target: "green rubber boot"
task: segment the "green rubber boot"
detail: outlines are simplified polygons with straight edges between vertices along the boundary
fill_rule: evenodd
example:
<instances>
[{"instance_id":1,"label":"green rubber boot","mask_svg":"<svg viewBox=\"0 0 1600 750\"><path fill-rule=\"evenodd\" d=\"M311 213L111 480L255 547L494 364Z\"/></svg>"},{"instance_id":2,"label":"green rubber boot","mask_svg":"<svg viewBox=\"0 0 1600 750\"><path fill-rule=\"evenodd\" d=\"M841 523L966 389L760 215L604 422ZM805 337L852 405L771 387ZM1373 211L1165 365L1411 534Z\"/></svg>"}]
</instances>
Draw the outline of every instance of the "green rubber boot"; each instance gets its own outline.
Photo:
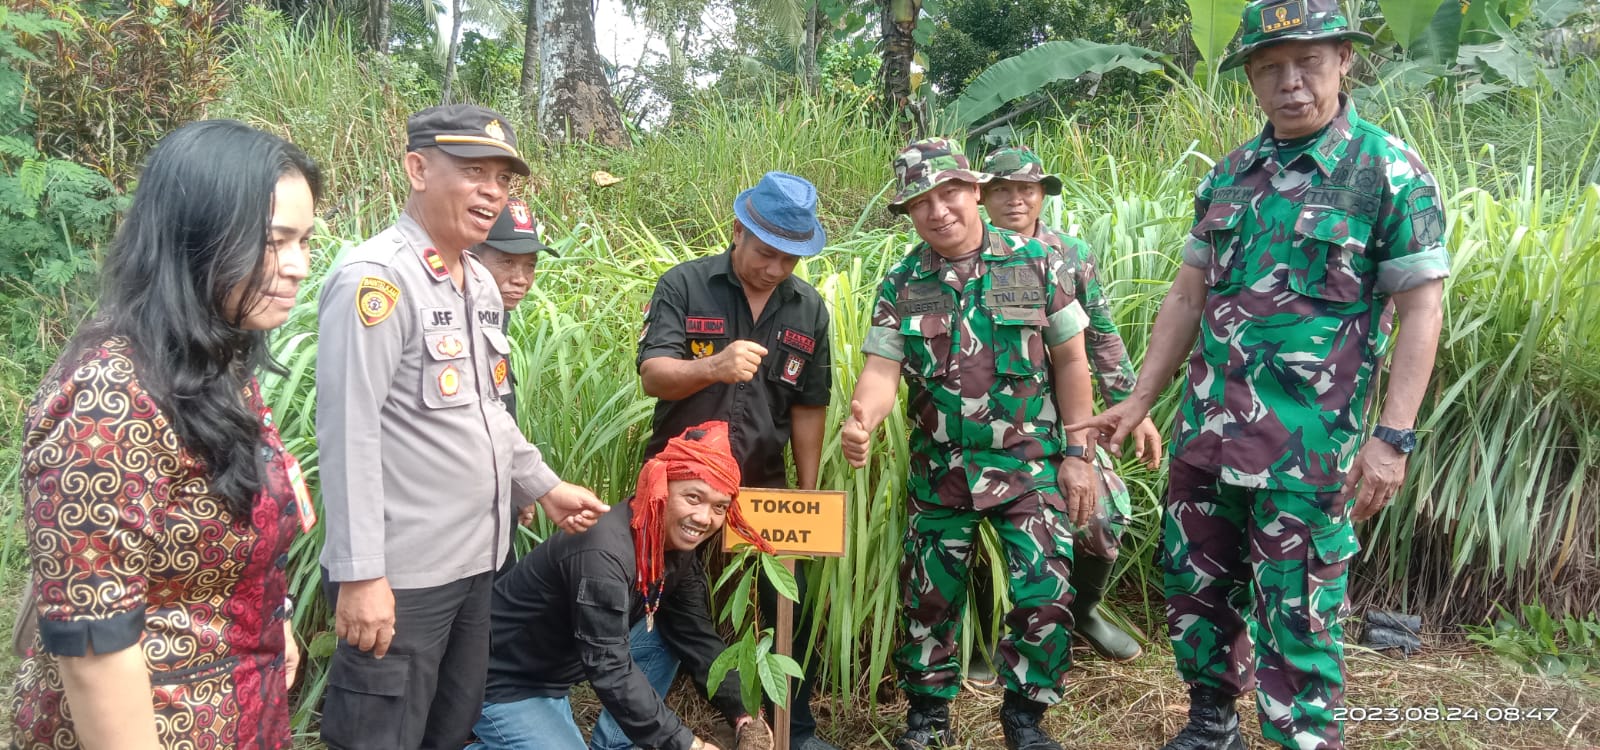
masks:
<instances>
[{"instance_id":1,"label":"green rubber boot","mask_svg":"<svg viewBox=\"0 0 1600 750\"><path fill-rule=\"evenodd\" d=\"M1137 658L1143 653L1139 643L1131 636L1101 616L1097 607L1103 597L1112 568L1110 562L1085 554L1075 559L1071 574L1071 583L1076 593L1069 607L1074 619L1074 631L1102 657L1112 661L1126 662Z\"/></svg>"}]
</instances>

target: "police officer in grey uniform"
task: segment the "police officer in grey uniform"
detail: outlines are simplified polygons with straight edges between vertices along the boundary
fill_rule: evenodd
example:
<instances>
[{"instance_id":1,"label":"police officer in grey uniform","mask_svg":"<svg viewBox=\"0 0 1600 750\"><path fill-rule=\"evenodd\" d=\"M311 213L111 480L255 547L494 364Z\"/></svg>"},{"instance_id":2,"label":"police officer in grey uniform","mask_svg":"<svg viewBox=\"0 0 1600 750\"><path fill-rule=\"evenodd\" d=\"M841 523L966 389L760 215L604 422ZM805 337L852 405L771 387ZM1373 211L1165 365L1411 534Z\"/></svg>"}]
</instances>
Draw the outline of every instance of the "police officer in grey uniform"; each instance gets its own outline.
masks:
<instances>
[{"instance_id":1,"label":"police officer in grey uniform","mask_svg":"<svg viewBox=\"0 0 1600 750\"><path fill-rule=\"evenodd\" d=\"M324 283L319 306L318 423L326 541L320 558L340 640L331 664L321 734L330 748L349 750L459 749L468 737L481 705L489 647L488 621L492 574L508 552L508 531L514 509L538 502L560 527L572 533L587 529L607 509L591 491L562 481L520 433L499 399L509 389L501 297L489 272L464 250L484 240L506 203L513 174L528 175L509 122L491 110L465 104L426 109L409 118L405 167L412 192L397 223L348 252Z\"/></svg>"}]
</instances>

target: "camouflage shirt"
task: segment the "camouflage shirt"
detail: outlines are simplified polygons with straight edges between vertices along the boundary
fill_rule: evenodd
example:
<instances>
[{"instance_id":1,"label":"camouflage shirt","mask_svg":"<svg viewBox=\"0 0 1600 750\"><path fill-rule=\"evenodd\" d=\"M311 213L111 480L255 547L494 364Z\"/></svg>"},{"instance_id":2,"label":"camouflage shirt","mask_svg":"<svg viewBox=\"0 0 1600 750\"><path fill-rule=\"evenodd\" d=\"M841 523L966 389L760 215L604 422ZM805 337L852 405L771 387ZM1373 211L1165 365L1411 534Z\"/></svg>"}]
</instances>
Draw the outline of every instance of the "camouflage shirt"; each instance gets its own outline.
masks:
<instances>
[{"instance_id":1,"label":"camouflage shirt","mask_svg":"<svg viewBox=\"0 0 1600 750\"><path fill-rule=\"evenodd\" d=\"M1055 488L1056 468L1048 459L1061 453L1060 421L1050 385L1048 349L1081 333L1089 323L1071 288L1059 283L1066 272L1059 256L1032 239L990 227L968 273L921 243L890 271L882 284L863 351L900 362L909 386L908 414L912 423L909 491L916 500L982 509L1004 504L1034 489Z\"/></svg>"},{"instance_id":2,"label":"camouflage shirt","mask_svg":"<svg viewBox=\"0 0 1600 750\"><path fill-rule=\"evenodd\" d=\"M1060 254L1068 275L1062 283L1074 286L1074 294L1089 317L1089 327L1084 331L1086 350L1103 401L1107 406L1122 402L1131 394L1136 382L1136 372L1115 324L1109 302L1098 279L1096 258L1090 246L1078 238L1059 233L1041 221L1037 221L1033 238Z\"/></svg>"},{"instance_id":3,"label":"camouflage shirt","mask_svg":"<svg viewBox=\"0 0 1600 750\"><path fill-rule=\"evenodd\" d=\"M1364 412L1372 371L1390 341L1380 323L1389 296L1449 275L1448 253L1443 245L1444 222L1438 185L1417 156L1400 140L1358 117L1344 100L1330 125L1287 164L1280 162L1272 127L1221 160L1197 188L1194 225L1184 251L1184 262L1202 270L1209 289L1202 314L1200 338L1191 355L1173 454L1191 465L1216 470L1225 484L1300 492L1336 490L1366 432Z\"/></svg>"}]
</instances>

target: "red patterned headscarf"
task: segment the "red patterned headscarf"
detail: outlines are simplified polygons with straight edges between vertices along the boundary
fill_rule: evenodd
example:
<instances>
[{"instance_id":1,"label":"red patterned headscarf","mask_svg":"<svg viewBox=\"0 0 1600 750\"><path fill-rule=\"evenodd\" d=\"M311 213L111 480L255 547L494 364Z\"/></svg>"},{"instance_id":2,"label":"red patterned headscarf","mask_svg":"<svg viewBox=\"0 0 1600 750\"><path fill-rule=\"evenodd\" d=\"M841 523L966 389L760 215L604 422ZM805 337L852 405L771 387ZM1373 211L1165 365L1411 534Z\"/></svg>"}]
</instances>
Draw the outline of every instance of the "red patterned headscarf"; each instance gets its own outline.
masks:
<instances>
[{"instance_id":1,"label":"red patterned headscarf","mask_svg":"<svg viewBox=\"0 0 1600 750\"><path fill-rule=\"evenodd\" d=\"M727 422L709 421L688 429L681 435L670 440L655 457L645 462L638 478L635 496L631 503L636 559L637 585L644 599L647 616L653 623L653 615L658 607L665 576L663 512L668 498L668 481L701 479L717 492L731 496L733 500L728 509L726 526L764 552L770 554L775 551L743 518L737 498L741 477L739 467L732 453Z\"/></svg>"}]
</instances>

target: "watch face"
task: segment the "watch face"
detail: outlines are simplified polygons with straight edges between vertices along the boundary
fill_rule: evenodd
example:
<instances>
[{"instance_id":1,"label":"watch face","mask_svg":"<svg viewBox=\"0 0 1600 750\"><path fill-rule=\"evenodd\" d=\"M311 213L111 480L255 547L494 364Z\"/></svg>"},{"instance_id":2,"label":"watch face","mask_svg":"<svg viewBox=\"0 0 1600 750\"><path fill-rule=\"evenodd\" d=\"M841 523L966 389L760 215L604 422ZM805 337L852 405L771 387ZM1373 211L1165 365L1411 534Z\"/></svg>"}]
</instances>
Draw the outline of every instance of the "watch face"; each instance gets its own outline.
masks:
<instances>
[{"instance_id":1,"label":"watch face","mask_svg":"<svg viewBox=\"0 0 1600 750\"><path fill-rule=\"evenodd\" d=\"M1373 432L1375 437L1389 444L1402 453L1408 454L1413 451L1416 445L1416 436L1414 430L1401 430L1380 426Z\"/></svg>"}]
</instances>

